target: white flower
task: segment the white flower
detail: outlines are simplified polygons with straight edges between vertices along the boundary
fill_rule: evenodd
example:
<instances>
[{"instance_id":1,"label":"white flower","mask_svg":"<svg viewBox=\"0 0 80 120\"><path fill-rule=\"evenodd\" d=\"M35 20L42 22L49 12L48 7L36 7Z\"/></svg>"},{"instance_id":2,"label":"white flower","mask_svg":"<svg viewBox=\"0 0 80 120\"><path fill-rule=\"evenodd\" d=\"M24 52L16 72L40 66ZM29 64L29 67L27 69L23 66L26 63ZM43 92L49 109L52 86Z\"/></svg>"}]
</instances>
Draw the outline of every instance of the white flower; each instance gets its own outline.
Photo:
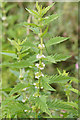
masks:
<instances>
[{"instance_id":1,"label":"white flower","mask_svg":"<svg viewBox=\"0 0 80 120\"><path fill-rule=\"evenodd\" d=\"M36 83L33 83L33 85L36 85Z\"/></svg>"},{"instance_id":2,"label":"white flower","mask_svg":"<svg viewBox=\"0 0 80 120\"><path fill-rule=\"evenodd\" d=\"M43 89L43 87L40 88Z\"/></svg>"},{"instance_id":3,"label":"white flower","mask_svg":"<svg viewBox=\"0 0 80 120\"><path fill-rule=\"evenodd\" d=\"M25 91L26 91L27 88L22 89Z\"/></svg>"},{"instance_id":4,"label":"white flower","mask_svg":"<svg viewBox=\"0 0 80 120\"><path fill-rule=\"evenodd\" d=\"M45 45L44 44L40 44L39 43L38 48L43 49L45 48Z\"/></svg>"},{"instance_id":5,"label":"white flower","mask_svg":"<svg viewBox=\"0 0 80 120\"><path fill-rule=\"evenodd\" d=\"M24 112L27 112L27 110L24 110Z\"/></svg>"},{"instance_id":6,"label":"white flower","mask_svg":"<svg viewBox=\"0 0 80 120\"><path fill-rule=\"evenodd\" d=\"M34 65L36 66L41 70L43 70L45 66L46 65L42 62L43 63L39 64L38 63Z\"/></svg>"},{"instance_id":7,"label":"white flower","mask_svg":"<svg viewBox=\"0 0 80 120\"><path fill-rule=\"evenodd\" d=\"M39 79L39 77L44 76L42 73L43 72L36 72L35 74L35 78Z\"/></svg>"},{"instance_id":8,"label":"white flower","mask_svg":"<svg viewBox=\"0 0 80 120\"><path fill-rule=\"evenodd\" d=\"M36 85L35 88L38 88Z\"/></svg>"},{"instance_id":9,"label":"white flower","mask_svg":"<svg viewBox=\"0 0 80 120\"><path fill-rule=\"evenodd\" d=\"M3 21L6 20L6 16L3 16L2 19Z\"/></svg>"},{"instance_id":10,"label":"white flower","mask_svg":"<svg viewBox=\"0 0 80 120\"><path fill-rule=\"evenodd\" d=\"M26 100L22 100L23 104Z\"/></svg>"},{"instance_id":11,"label":"white flower","mask_svg":"<svg viewBox=\"0 0 80 120\"><path fill-rule=\"evenodd\" d=\"M25 98L28 99L28 97Z\"/></svg>"},{"instance_id":12,"label":"white flower","mask_svg":"<svg viewBox=\"0 0 80 120\"><path fill-rule=\"evenodd\" d=\"M36 55L37 60L38 59L44 58L46 57L42 54L43 55L37 54L39 55Z\"/></svg>"}]
</instances>

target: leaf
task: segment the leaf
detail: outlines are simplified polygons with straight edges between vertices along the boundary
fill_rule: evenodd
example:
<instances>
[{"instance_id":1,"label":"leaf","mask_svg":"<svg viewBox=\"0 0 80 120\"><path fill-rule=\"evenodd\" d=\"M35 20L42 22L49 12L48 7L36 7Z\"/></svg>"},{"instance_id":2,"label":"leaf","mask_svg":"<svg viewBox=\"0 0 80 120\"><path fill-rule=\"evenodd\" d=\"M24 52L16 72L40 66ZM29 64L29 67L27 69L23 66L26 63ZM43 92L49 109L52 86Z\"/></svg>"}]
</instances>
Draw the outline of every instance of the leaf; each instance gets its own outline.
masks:
<instances>
[{"instance_id":1,"label":"leaf","mask_svg":"<svg viewBox=\"0 0 80 120\"><path fill-rule=\"evenodd\" d=\"M36 1L36 7L38 11L39 12L40 12L40 8L38 4L38 1Z\"/></svg>"},{"instance_id":2,"label":"leaf","mask_svg":"<svg viewBox=\"0 0 80 120\"><path fill-rule=\"evenodd\" d=\"M54 56L47 56L45 60L52 63L56 63L55 58L54 60Z\"/></svg>"},{"instance_id":3,"label":"leaf","mask_svg":"<svg viewBox=\"0 0 80 120\"><path fill-rule=\"evenodd\" d=\"M73 88L68 88L69 90L77 94L79 93L80 94L78 90Z\"/></svg>"},{"instance_id":4,"label":"leaf","mask_svg":"<svg viewBox=\"0 0 80 120\"><path fill-rule=\"evenodd\" d=\"M17 6L17 4L11 4L13 5L10 4L9 6L5 7L6 14L10 9L11 9Z\"/></svg>"},{"instance_id":5,"label":"leaf","mask_svg":"<svg viewBox=\"0 0 80 120\"><path fill-rule=\"evenodd\" d=\"M35 46L31 41L27 41L25 42L20 46L26 46L27 49L31 47L35 47Z\"/></svg>"},{"instance_id":6,"label":"leaf","mask_svg":"<svg viewBox=\"0 0 80 120\"><path fill-rule=\"evenodd\" d=\"M48 56L43 60L45 60L52 63L56 63L62 61L64 61L71 57L72 56L61 54L56 54L53 56Z\"/></svg>"},{"instance_id":7,"label":"leaf","mask_svg":"<svg viewBox=\"0 0 80 120\"><path fill-rule=\"evenodd\" d=\"M48 16L43 19L42 20L42 26L48 25L49 23L58 18L59 15L57 14L52 14L54 15L50 15Z\"/></svg>"},{"instance_id":8,"label":"leaf","mask_svg":"<svg viewBox=\"0 0 80 120\"><path fill-rule=\"evenodd\" d=\"M20 74L21 73L15 70L10 69L10 72L16 76L17 77L19 77Z\"/></svg>"},{"instance_id":9,"label":"leaf","mask_svg":"<svg viewBox=\"0 0 80 120\"><path fill-rule=\"evenodd\" d=\"M14 53L10 51L3 51L5 52L0 52L1 54L9 56L15 58L17 58L17 55Z\"/></svg>"},{"instance_id":10,"label":"leaf","mask_svg":"<svg viewBox=\"0 0 80 120\"><path fill-rule=\"evenodd\" d=\"M27 84L22 83L18 83L11 91L9 95L10 96L15 93L20 91L28 86Z\"/></svg>"},{"instance_id":11,"label":"leaf","mask_svg":"<svg viewBox=\"0 0 80 120\"><path fill-rule=\"evenodd\" d=\"M50 11L48 10L56 3L53 3L47 7L43 9L42 14L42 16L48 12L46 11Z\"/></svg>"},{"instance_id":12,"label":"leaf","mask_svg":"<svg viewBox=\"0 0 80 120\"><path fill-rule=\"evenodd\" d=\"M67 110L68 112L72 111L71 112L77 115L78 113L76 109L74 109L75 106L66 102L60 101L62 100L54 99L51 103L50 101L46 104L48 104L48 107L54 110L58 109L61 110Z\"/></svg>"},{"instance_id":13,"label":"leaf","mask_svg":"<svg viewBox=\"0 0 80 120\"><path fill-rule=\"evenodd\" d=\"M20 51L22 47L18 45L18 43L16 41L12 40L11 41L8 37L8 39L15 48L19 51Z\"/></svg>"},{"instance_id":14,"label":"leaf","mask_svg":"<svg viewBox=\"0 0 80 120\"><path fill-rule=\"evenodd\" d=\"M68 76L56 75L55 76L51 76L49 79L49 84L54 83L65 83L69 81L70 79L70 77Z\"/></svg>"},{"instance_id":15,"label":"leaf","mask_svg":"<svg viewBox=\"0 0 80 120\"><path fill-rule=\"evenodd\" d=\"M49 85L47 79L46 75L45 77L42 78L42 85L45 90L56 91L56 90Z\"/></svg>"},{"instance_id":16,"label":"leaf","mask_svg":"<svg viewBox=\"0 0 80 120\"><path fill-rule=\"evenodd\" d=\"M37 27L29 27L29 29L33 31L36 35L37 34L39 33L39 28Z\"/></svg>"},{"instance_id":17,"label":"leaf","mask_svg":"<svg viewBox=\"0 0 80 120\"><path fill-rule=\"evenodd\" d=\"M38 27L39 26L33 23L24 22L19 24L18 25L26 27L29 26L31 26L36 27L34 26Z\"/></svg>"},{"instance_id":18,"label":"leaf","mask_svg":"<svg viewBox=\"0 0 80 120\"><path fill-rule=\"evenodd\" d=\"M38 17L38 13L36 11L29 9L25 8L29 13L36 17Z\"/></svg>"},{"instance_id":19,"label":"leaf","mask_svg":"<svg viewBox=\"0 0 80 120\"><path fill-rule=\"evenodd\" d=\"M55 38L51 38L46 44L46 46L54 45L60 43L69 39L68 37L53 37Z\"/></svg>"},{"instance_id":20,"label":"leaf","mask_svg":"<svg viewBox=\"0 0 80 120\"><path fill-rule=\"evenodd\" d=\"M41 110L49 115L50 115L51 118L51 114L46 103L46 99L44 95L42 96L41 96L35 99L38 100L36 102L39 106Z\"/></svg>"},{"instance_id":21,"label":"leaf","mask_svg":"<svg viewBox=\"0 0 80 120\"><path fill-rule=\"evenodd\" d=\"M26 60L23 60L18 62L12 63L6 63L0 64L1 67L3 64L3 66L7 66L15 68L25 68L30 66L35 62L37 61L36 56L37 55L34 55L30 57Z\"/></svg>"}]
</instances>

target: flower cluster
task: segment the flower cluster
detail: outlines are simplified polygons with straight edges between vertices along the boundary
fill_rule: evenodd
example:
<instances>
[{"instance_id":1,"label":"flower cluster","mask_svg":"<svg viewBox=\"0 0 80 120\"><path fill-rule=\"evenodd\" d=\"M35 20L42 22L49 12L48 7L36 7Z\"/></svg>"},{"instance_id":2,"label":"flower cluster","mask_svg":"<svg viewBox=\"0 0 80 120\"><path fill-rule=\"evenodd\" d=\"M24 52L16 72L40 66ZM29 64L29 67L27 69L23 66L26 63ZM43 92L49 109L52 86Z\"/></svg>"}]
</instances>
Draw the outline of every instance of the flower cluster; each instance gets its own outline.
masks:
<instances>
[{"instance_id":1,"label":"flower cluster","mask_svg":"<svg viewBox=\"0 0 80 120\"><path fill-rule=\"evenodd\" d=\"M43 76L42 72L36 72L35 74L35 78L39 79L42 75L44 78L44 74Z\"/></svg>"},{"instance_id":2,"label":"flower cluster","mask_svg":"<svg viewBox=\"0 0 80 120\"><path fill-rule=\"evenodd\" d=\"M45 64L43 62L39 64L37 63L34 65L38 67L36 68L40 68L38 69L43 70L45 66Z\"/></svg>"},{"instance_id":3,"label":"flower cluster","mask_svg":"<svg viewBox=\"0 0 80 120\"><path fill-rule=\"evenodd\" d=\"M39 44L38 47L40 49L44 49L45 47L45 45L43 44Z\"/></svg>"},{"instance_id":4,"label":"flower cluster","mask_svg":"<svg viewBox=\"0 0 80 120\"><path fill-rule=\"evenodd\" d=\"M40 59L44 58L46 57L42 54L43 55L39 54L35 56L37 57L35 58Z\"/></svg>"}]
</instances>

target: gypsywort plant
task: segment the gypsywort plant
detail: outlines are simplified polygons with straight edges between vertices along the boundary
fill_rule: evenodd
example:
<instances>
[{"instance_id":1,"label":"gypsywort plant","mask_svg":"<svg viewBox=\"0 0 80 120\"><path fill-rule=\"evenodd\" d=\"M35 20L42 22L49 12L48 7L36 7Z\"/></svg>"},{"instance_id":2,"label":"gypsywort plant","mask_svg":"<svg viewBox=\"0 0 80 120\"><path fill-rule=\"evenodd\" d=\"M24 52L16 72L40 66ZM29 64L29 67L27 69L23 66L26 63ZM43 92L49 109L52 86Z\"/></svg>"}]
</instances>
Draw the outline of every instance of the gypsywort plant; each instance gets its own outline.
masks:
<instances>
[{"instance_id":1,"label":"gypsywort plant","mask_svg":"<svg viewBox=\"0 0 80 120\"><path fill-rule=\"evenodd\" d=\"M55 118L61 118L59 117L68 118L77 117L78 115L78 106L77 101L70 101L70 97L71 91L77 94L78 94L78 90L73 88L71 84L74 80L74 82L78 82L79 81L74 78L69 76L64 69L63 73L62 71L61 73L59 69L57 69L59 74L54 75L50 76L46 74L44 74L44 67L46 70L46 65L52 63L56 64L57 62L64 61L70 57L64 54L60 54L56 53L53 55L47 55L47 51L46 50L50 49L50 46L58 44L69 39L68 37L54 37L49 39L48 41L44 40L46 34L48 34L48 28L50 23L59 17L59 14L53 14L48 16L44 16L54 4L53 2L49 7L44 8L37 3L36 1L36 10L37 11L26 8L27 12L33 16L33 20L31 23L23 22L22 25L29 28L34 34L34 36L37 35L37 37L33 38L37 40L35 40L26 38L26 39L21 41L19 40L12 40L8 39L10 42L15 48L16 52L3 52L1 53L10 56L14 58L13 63L3 63L3 66L8 66L12 68L11 72L18 77L17 85L14 86L14 88L10 88L2 89L4 91L9 91L9 93L4 101L2 101L2 117L5 118ZM52 83L56 83L62 86L63 92L64 90L66 97L67 95L67 101L65 101L55 98L54 95L55 91L57 95L56 89L52 87ZM19 73L18 69L19 70L21 71ZM17 68L16 69L16 70L13 69Z\"/></svg>"}]
</instances>

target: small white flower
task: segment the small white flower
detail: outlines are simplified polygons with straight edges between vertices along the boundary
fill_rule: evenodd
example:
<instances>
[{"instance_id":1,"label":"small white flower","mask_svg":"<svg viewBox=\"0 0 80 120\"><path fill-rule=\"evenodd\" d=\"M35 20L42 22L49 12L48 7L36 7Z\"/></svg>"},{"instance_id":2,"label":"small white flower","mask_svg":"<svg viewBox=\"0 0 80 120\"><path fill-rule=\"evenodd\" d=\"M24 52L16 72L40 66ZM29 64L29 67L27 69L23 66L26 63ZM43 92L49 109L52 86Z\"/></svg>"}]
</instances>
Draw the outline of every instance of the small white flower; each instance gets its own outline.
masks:
<instances>
[{"instance_id":1,"label":"small white flower","mask_svg":"<svg viewBox=\"0 0 80 120\"><path fill-rule=\"evenodd\" d=\"M43 89L43 87L40 88Z\"/></svg>"},{"instance_id":2,"label":"small white flower","mask_svg":"<svg viewBox=\"0 0 80 120\"><path fill-rule=\"evenodd\" d=\"M36 83L33 83L33 85L36 85Z\"/></svg>"},{"instance_id":3,"label":"small white flower","mask_svg":"<svg viewBox=\"0 0 80 120\"><path fill-rule=\"evenodd\" d=\"M2 19L3 21L6 20L6 16L3 16Z\"/></svg>"},{"instance_id":4,"label":"small white flower","mask_svg":"<svg viewBox=\"0 0 80 120\"><path fill-rule=\"evenodd\" d=\"M34 97L34 94L33 95Z\"/></svg>"},{"instance_id":5,"label":"small white flower","mask_svg":"<svg viewBox=\"0 0 80 120\"><path fill-rule=\"evenodd\" d=\"M25 91L26 91L27 88L22 89Z\"/></svg>"},{"instance_id":6,"label":"small white flower","mask_svg":"<svg viewBox=\"0 0 80 120\"><path fill-rule=\"evenodd\" d=\"M46 57L42 54L43 55L37 54L39 55L36 55L37 60L38 59L44 58Z\"/></svg>"},{"instance_id":7,"label":"small white flower","mask_svg":"<svg viewBox=\"0 0 80 120\"><path fill-rule=\"evenodd\" d=\"M26 100L22 100L23 104Z\"/></svg>"},{"instance_id":8,"label":"small white flower","mask_svg":"<svg viewBox=\"0 0 80 120\"><path fill-rule=\"evenodd\" d=\"M27 95L26 98L27 99L28 99Z\"/></svg>"},{"instance_id":9,"label":"small white flower","mask_svg":"<svg viewBox=\"0 0 80 120\"><path fill-rule=\"evenodd\" d=\"M38 88L36 85L35 88Z\"/></svg>"},{"instance_id":10,"label":"small white flower","mask_svg":"<svg viewBox=\"0 0 80 120\"><path fill-rule=\"evenodd\" d=\"M34 65L37 67L39 67L39 64L37 63Z\"/></svg>"},{"instance_id":11,"label":"small white flower","mask_svg":"<svg viewBox=\"0 0 80 120\"><path fill-rule=\"evenodd\" d=\"M27 110L24 110L24 112L27 112Z\"/></svg>"},{"instance_id":12,"label":"small white flower","mask_svg":"<svg viewBox=\"0 0 80 120\"><path fill-rule=\"evenodd\" d=\"M45 45L44 44L40 44L39 43L38 48L43 49L45 48Z\"/></svg>"}]
</instances>

